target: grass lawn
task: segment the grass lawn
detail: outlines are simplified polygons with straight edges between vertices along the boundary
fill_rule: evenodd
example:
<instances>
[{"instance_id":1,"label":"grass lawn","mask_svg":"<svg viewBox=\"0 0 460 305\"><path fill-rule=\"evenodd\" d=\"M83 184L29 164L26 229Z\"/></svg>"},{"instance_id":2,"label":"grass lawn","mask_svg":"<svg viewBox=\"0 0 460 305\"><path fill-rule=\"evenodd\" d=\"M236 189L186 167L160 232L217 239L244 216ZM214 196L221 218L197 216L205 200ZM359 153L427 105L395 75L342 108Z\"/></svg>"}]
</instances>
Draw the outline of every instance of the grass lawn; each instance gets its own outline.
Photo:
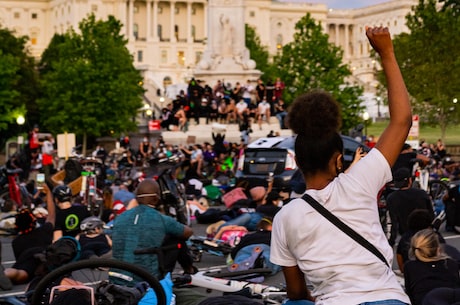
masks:
<instances>
[{"instance_id":1,"label":"grass lawn","mask_svg":"<svg viewBox=\"0 0 460 305\"><path fill-rule=\"evenodd\" d=\"M419 139L423 139L429 143L436 143L439 138L441 138L441 131L439 127L435 127L425 126L421 123L419 132L420 134ZM453 126L448 127L446 133L444 141L446 145L460 145L460 126L459 125ZM367 129L367 133L376 137L378 137L386 126L388 122L376 122L368 125Z\"/></svg>"}]
</instances>

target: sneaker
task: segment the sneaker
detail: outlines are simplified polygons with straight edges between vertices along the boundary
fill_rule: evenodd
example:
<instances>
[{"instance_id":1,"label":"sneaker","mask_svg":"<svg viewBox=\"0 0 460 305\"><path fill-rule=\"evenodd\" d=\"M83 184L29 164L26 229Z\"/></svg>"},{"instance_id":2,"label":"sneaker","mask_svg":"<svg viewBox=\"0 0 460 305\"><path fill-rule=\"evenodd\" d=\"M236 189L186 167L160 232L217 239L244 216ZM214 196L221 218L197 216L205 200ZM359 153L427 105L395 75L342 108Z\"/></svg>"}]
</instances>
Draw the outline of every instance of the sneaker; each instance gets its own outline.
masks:
<instances>
[{"instance_id":1,"label":"sneaker","mask_svg":"<svg viewBox=\"0 0 460 305\"><path fill-rule=\"evenodd\" d=\"M5 275L4 271L4 267L0 265L0 290L11 290L13 286L12 283L9 278Z\"/></svg>"}]
</instances>

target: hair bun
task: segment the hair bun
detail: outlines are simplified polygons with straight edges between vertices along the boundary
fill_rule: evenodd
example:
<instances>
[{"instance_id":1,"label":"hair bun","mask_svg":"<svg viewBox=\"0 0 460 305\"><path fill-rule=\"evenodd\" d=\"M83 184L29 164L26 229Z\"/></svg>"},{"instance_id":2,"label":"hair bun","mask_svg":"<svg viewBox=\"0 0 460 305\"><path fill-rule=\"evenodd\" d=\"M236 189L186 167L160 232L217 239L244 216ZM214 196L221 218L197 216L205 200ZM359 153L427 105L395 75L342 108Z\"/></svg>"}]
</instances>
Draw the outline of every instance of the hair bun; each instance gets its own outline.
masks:
<instances>
[{"instance_id":1,"label":"hair bun","mask_svg":"<svg viewBox=\"0 0 460 305\"><path fill-rule=\"evenodd\" d=\"M323 91L318 90L303 94L295 99L289 110L287 121L290 128L298 135L313 137L320 137L332 133L338 132L341 125L340 109L338 104L330 94Z\"/></svg>"}]
</instances>

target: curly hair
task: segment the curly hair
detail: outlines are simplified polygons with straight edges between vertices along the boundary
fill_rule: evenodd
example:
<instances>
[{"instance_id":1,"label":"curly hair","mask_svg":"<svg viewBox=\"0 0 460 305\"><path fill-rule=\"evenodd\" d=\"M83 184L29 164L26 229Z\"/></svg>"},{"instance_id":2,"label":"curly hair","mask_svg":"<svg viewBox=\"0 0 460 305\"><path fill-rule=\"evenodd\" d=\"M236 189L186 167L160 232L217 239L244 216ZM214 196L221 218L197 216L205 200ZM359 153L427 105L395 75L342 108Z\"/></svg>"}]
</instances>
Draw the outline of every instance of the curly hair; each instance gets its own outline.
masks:
<instances>
[{"instance_id":1,"label":"curly hair","mask_svg":"<svg viewBox=\"0 0 460 305\"><path fill-rule=\"evenodd\" d=\"M289 110L287 118L287 124L297 136L295 146L297 163L299 167L304 174L318 172L327 168L329 160L336 152L343 153L343 142L340 136L339 131L341 124L341 117L339 105L329 93L320 90L316 90L309 93L303 94L296 98Z\"/></svg>"}]
</instances>

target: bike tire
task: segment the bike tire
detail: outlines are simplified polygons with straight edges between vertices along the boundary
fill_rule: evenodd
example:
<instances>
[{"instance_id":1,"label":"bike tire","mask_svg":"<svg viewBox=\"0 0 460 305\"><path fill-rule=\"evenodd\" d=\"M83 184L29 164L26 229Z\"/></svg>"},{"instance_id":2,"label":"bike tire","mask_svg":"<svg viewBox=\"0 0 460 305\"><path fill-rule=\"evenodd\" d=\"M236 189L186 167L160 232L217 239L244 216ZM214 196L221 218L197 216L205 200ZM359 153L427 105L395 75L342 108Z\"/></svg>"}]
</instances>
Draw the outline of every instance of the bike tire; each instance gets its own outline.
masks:
<instances>
[{"instance_id":1,"label":"bike tire","mask_svg":"<svg viewBox=\"0 0 460 305\"><path fill-rule=\"evenodd\" d=\"M3 207L4 202L8 199L10 198L9 191L9 190L7 187L3 189L0 192L0 203Z\"/></svg>"},{"instance_id":2,"label":"bike tire","mask_svg":"<svg viewBox=\"0 0 460 305\"><path fill-rule=\"evenodd\" d=\"M448 185L444 182L440 180L434 180L429 182L429 194L431 197L433 201L440 200L442 200L442 198L447 192L448 194L449 189Z\"/></svg>"},{"instance_id":3,"label":"bike tire","mask_svg":"<svg viewBox=\"0 0 460 305\"><path fill-rule=\"evenodd\" d=\"M133 264L113 259L96 258L78 261L64 265L50 272L44 277L40 281L35 288L31 300L31 304L37 305L42 304L48 304L49 293L50 287L55 286L56 282L63 277L75 272L80 272L79 275L85 280L85 284L90 283L96 284L102 281L104 276L106 279L108 272L113 277L122 272L131 274L138 277L142 281L147 282L157 296L157 305L166 305L166 298L165 293L158 279L146 270L139 267ZM128 276L124 276L116 278L123 281L123 286L133 286L138 282ZM110 268L109 272L100 269L101 268Z\"/></svg>"}]
</instances>

